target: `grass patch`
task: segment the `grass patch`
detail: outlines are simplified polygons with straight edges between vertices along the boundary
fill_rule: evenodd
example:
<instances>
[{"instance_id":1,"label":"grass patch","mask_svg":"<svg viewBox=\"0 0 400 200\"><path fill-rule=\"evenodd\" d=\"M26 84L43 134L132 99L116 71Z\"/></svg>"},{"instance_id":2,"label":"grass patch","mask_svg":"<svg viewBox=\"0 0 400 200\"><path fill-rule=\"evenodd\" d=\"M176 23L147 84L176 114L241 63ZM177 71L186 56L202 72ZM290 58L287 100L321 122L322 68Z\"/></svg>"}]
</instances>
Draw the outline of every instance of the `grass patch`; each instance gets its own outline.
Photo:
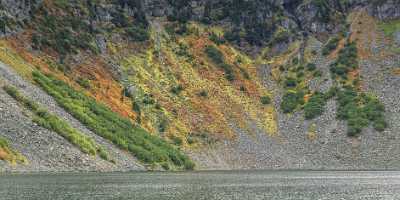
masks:
<instances>
[{"instance_id":1,"label":"grass patch","mask_svg":"<svg viewBox=\"0 0 400 200\"><path fill-rule=\"evenodd\" d=\"M83 134L69 125L69 124L55 115L51 114L46 110L31 100L21 94L16 88L9 86L4 86L4 90L12 97L17 101L21 103L24 107L30 110L34 114L33 121L39 125L47 129L54 131L67 140L72 144L76 146L83 152L91 155L95 155L99 152L100 157L106 160L110 160L107 152L91 138Z\"/></svg>"},{"instance_id":2,"label":"grass patch","mask_svg":"<svg viewBox=\"0 0 400 200\"><path fill-rule=\"evenodd\" d=\"M49 94L54 97L57 102L61 106L98 135L109 140L122 149L130 152L140 160L146 164L164 166L165 170L167 165L172 169L185 169L190 170L194 168L194 164L187 156L159 137L151 135L140 127L132 124L130 120L122 117L104 105L96 102L94 99L87 96L81 92L75 90L65 83L49 75L44 75L39 72L34 72L33 75L35 82Z\"/></svg>"}]
</instances>

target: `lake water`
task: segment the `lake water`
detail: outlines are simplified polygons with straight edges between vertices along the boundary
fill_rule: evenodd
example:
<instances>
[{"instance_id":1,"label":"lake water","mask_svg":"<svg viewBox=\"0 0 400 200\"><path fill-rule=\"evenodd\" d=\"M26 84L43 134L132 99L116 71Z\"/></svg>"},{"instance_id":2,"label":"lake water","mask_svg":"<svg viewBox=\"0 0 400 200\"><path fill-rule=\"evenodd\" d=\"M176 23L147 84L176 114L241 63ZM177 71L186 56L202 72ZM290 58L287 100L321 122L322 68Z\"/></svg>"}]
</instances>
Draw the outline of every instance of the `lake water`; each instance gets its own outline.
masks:
<instances>
[{"instance_id":1,"label":"lake water","mask_svg":"<svg viewBox=\"0 0 400 200\"><path fill-rule=\"evenodd\" d=\"M283 200L287 199L300 200L345 200L361 199L372 200L378 199L389 200L400 200L400 172L384 172L380 171L370 172L307 171L215 171L213 172L171 173L146 173L114 173L100 174L96 173L84 174L42 174L20 175L0 175L0 199L59 200L101 200L105 199L126 200L189 200L193 199L198 200Z\"/></svg>"}]
</instances>

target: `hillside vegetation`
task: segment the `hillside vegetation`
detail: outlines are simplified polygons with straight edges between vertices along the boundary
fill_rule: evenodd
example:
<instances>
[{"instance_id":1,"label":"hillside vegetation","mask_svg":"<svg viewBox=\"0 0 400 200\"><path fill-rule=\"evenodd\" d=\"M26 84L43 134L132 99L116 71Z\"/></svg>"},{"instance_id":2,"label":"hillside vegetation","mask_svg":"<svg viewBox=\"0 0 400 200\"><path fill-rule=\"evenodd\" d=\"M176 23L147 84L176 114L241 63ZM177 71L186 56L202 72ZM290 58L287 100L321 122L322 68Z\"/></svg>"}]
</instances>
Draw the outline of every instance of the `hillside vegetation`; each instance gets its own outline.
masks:
<instances>
[{"instance_id":1,"label":"hillside vegetation","mask_svg":"<svg viewBox=\"0 0 400 200\"><path fill-rule=\"evenodd\" d=\"M58 104L92 132L135 157L149 169L184 170L213 167L252 168L335 166L351 166L361 163L376 164L379 156L370 152L396 140L396 112L395 91L398 67L397 51L400 45L398 20L400 5L397 0L372 1L314 0L284 1L201 0L157 1L121 0L74 1L70 0L31 0L22 5L0 4L7 15L0 13L0 32L5 36L0 39L0 61L11 67L22 77L50 95ZM59 118L8 86L5 91L32 113L35 123L61 135L85 154L98 155L108 161L114 161L100 145ZM353 148L362 148L353 161L349 158ZM372 140L377 143L370 149L363 146ZM16 8L20 10L19 15L12 13ZM19 84L13 84L17 89L24 89Z\"/></svg>"},{"instance_id":2,"label":"hillside vegetation","mask_svg":"<svg viewBox=\"0 0 400 200\"><path fill-rule=\"evenodd\" d=\"M163 168L168 170L173 167L188 169L193 169L194 165L189 159L169 144L163 141L159 138L151 135L144 130L135 126L127 119L121 117L105 106L88 97L81 93L76 91L63 82L55 79L50 76L45 76L38 72L34 72L33 76L35 81L47 92L55 98L58 103L79 120L93 130L93 132L111 141L122 149L129 151L140 160L147 164L160 164ZM41 119L39 122L43 122Z\"/></svg>"}]
</instances>

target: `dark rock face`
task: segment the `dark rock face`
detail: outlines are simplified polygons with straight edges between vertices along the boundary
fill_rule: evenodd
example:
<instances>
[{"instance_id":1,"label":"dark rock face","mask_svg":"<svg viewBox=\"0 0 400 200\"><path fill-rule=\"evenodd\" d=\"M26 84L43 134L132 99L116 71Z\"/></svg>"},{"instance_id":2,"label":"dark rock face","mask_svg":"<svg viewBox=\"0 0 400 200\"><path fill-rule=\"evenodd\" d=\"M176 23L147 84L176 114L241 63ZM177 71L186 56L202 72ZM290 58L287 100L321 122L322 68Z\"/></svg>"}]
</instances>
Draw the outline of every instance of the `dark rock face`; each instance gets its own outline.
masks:
<instances>
[{"instance_id":1,"label":"dark rock face","mask_svg":"<svg viewBox=\"0 0 400 200\"><path fill-rule=\"evenodd\" d=\"M0 37L14 32L21 29L23 25L29 21L32 15L32 11L42 4L42 0L1 0L0 3Z\"/></svg>"},{"instance_id":2,"label":"dark rock face","mask_svg":"<svg viewBox=\"0 0 400 200\"><path fill-rule=\"evenodd\" d=\"M118 17L118 13L124 12L126 16L143 18L164 17L175 18L184 20L195 20L210 23L222 24L229 29L237 30L244 29L248 32L249 37L245 39L253 44L262 44L261 40L270 41L277 25L296 24L295 31L303 31L317 35L323 33L329 34L338 32L340 28L339 24L343 24L343 19L347 12L356 9L366 9L372 15L382 19L395 19L400 17L400 0L385 0L381 1L363 0L357 0L341 1L337 0L317 1L291 0L257 0L253 1L231 0L182 0L178 1L158 0L130 1L122 0L106 3L95 3L74 1L70 1L70 4L87 4L91 12L95 13L95 18L91 20L94 27L99 24L112 21ZM22 0L18 1L10 0L0 0L0 32L2 35L11 33L21 29L22 25L28 22L35 11L43 3L42 0Z\"/></svg>"},{"instance_id":3,"label":"dark rock face","mask_svg":"<svg viewBox=\"0 0 400 200\"><path fill-rule=\"evenodd\" d=\"M386 20L395 19L400 17L400 0L388 0L385 2L381 2L373 4L370 5L368 9L370 13L374 16L378 17L379 19Z\"/></svg>"},{"instance_id":4,"label":"dark rock face","mask_svg":"<svg viewBox=\"0 0 400 200\"><path fill-rule=\"evenodd\" d=\"M298 20L298 22L302 27L305 31L316 34L321 33L327 33L338 32L337 27L343 21L339 21L344 19L343 15L340 10L340 7L335 3L331 3L331 1L327 1L319 4L315 3L307 3L299 5L296 9L294 14ZM340 20L333 20L334 17L338 17Z\"/></svg>"}]
</instances>

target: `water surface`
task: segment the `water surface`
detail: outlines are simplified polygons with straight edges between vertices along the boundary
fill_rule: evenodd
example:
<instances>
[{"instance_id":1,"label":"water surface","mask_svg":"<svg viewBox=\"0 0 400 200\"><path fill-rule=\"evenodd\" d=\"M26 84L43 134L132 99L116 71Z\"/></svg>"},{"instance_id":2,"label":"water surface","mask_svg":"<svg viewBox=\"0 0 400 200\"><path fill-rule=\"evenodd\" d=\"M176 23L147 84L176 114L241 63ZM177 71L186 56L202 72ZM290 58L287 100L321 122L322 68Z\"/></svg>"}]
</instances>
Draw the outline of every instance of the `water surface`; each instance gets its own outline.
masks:
<instances>
[{"instance_id":1,"label":"water surface","mask_svg":"<svg viewBox=\"0 0 400 200\"><path fill-rule=\"evenodd\" d=\"M372 172L314 171L216 171L214 172L172 173L114 173L100 174L96 173L58 174L5 175L0 175L0 199L59 200L101 200L105 199L126 200L188 200L192 199L199 200L282 200L286 199L301 200L315 200L332 199L337 200L346 199L362 199L373 200L377 199L390 200L400 200L400 172L390 172L376 171Z\"/></svg>"}]
</instances>

